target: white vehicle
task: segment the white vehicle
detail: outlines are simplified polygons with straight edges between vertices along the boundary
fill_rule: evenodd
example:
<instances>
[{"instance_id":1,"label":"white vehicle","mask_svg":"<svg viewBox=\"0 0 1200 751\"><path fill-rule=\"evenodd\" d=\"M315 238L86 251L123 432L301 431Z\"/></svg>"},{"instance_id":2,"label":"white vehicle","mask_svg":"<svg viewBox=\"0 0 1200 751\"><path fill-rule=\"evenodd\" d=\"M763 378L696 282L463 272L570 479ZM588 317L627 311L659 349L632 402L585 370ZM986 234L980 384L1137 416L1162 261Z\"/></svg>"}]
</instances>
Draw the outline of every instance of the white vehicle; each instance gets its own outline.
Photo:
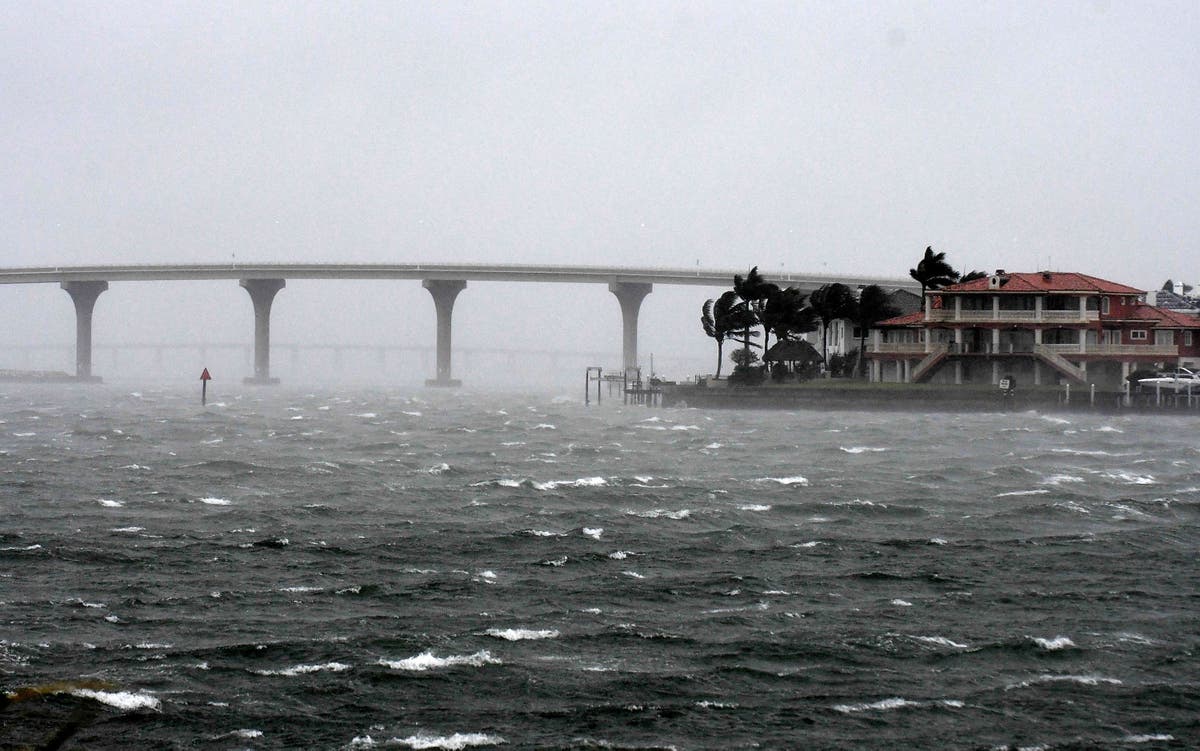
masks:
<instances>
[{"instance_id":1,"label":"white vehicle","mask_svg":"<svg viewBox=\"0 0 1200 751\"><path fill-rule=\"evenodd\" d=\"M1139 379L1138 383L1142 388L1169 390L1179 392L1188 390L1189 386L1194 393L1200 394L1200 375L1186 368L1180 368L1175 371L1163 372L1152 378Z\"/></svg>"}]
</instances>

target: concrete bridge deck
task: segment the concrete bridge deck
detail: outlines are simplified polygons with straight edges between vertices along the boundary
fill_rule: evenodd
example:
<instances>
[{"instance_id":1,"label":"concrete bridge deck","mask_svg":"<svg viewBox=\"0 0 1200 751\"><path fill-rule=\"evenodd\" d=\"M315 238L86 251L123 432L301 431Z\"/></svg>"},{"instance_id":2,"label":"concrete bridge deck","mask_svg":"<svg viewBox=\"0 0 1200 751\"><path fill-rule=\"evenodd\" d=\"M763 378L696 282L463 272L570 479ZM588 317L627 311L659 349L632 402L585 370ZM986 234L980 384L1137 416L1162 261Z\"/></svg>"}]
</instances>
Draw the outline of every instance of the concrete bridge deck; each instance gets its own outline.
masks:
<instances>
[{"instance_id":1,"label":"concrete bridge deck","mask_svg":"<svg viewBox=\"0 0 1200 751\"><path fill-rule=\"evenodd\" d=\"M70 295L76 308L76 377L82 380L92 379L92 314L97 297L113 282L236 280L249 293L255 314L255 375L246 382L259 383L278 382L270 376L270 312L275 295L286 286L287 279L420 280L433 297L437 316L437 375L428 385L457 385L451 374L451 320L454 301L469 282L606 283L621 307L623 332L623 359L625 368L637 366L637 331L640 306L655 284L730 287L737 270L690 269L508 264L343 264L334 263L232 264L161 264L0 268L0 284L59 283ZM784 287L795 287L806 293L832 282L854 287L875 284L888 289L919 289L912 279L767 271L762 272L764 279Z\"/></svg>"}]
</instances>

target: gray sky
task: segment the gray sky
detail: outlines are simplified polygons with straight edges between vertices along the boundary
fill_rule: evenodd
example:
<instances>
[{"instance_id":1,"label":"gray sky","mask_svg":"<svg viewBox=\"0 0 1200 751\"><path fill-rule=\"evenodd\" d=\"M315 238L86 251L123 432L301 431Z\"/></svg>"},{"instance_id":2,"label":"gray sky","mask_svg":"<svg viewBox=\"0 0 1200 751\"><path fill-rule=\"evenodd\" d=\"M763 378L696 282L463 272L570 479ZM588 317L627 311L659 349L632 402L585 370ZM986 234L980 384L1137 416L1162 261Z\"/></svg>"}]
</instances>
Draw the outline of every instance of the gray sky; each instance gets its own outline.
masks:
<instances>
[{"instance_id":1,"label":"gray sky","mask_svg":"<svg viewBox=\"0 0 1200 751\"><path fill-rule=\"evenodd\" d=\"M743 267L904 276L927 244L946 252L959 269L1077 270L1151 289L1168 277L1197 282L1200 170L1200 3L1065 2L677 3L5 3L0 9L0 224L4 266L187 261L439 261ZM706 294L693 289L684 298L691 327ZM244 292L223 289L242 327ZM417 288L411 300L432 321L432 306Z\"/></svg>"}]
</instances>

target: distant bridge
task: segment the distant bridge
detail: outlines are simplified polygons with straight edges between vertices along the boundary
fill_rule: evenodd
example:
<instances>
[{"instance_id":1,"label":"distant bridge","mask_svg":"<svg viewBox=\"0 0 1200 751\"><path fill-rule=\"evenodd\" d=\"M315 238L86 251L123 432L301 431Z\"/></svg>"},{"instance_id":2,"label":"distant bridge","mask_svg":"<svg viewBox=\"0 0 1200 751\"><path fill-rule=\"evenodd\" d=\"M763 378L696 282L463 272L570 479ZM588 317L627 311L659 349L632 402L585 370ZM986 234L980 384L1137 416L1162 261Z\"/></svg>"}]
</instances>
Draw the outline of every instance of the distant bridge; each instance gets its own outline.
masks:
<instances>
[{"instance_id":1,"label":"distant bridge","mask_svg":"<svg viewBox=\"0 0 1200 751\"><path fill-rule=\"evenodd\" d=\"M245 380L252 383L275 383L270 374L270 312L275 295L284 287L287 279L335 279L420 280L433 297L437 316L437 377L426 382L432 386L458 385L451 375L451 320L454 301L469 281L488 281L607 284L621 306L623 326L623 361L626 368L637 366L637 326L641 302L656 284L729 287L738 271L730 270L499 264L330 264L189 264L0 268L0 284L58 283L71 295L76 311L76 377L82 380L92 379L92 314L96 300L112 281L238 280L250 295L255 314L254 377ZM768 281L810 292L825 284L840 283L853 287L875 284L890 289L918 290L912 279L765 271L762 275Z\"/></svg>"}]
</instances>

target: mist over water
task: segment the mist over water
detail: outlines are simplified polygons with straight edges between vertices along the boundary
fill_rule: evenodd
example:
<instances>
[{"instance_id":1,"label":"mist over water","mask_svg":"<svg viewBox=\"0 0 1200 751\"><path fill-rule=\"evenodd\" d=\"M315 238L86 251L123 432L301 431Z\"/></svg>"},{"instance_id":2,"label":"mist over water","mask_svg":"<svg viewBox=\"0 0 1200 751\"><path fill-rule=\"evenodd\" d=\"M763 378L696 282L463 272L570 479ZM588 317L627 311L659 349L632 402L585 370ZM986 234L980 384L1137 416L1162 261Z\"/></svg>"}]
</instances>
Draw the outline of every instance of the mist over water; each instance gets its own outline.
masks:
<instances>
[{"instance_id":1,"label":"mist over water","mask_svg":"<svg viewBox=\"0 0 1200 751\"><path fill-rule=\"evenodd\" d=\"M39 743L81 705L98 711L73 742L86 748L955 748L1180 747L1197 738L1196 596L1200 485L1194 418L1027 413L974 415L716 411L582 405L576 390L540 396L354 387L254 389L224 386L201 409L196 388L108 386L89 388L6 385L0 393L0 681L6 690L58 681L99 680L103 685L13 705L0 715L6 745Z\"/></svg>"}]
</instances>

